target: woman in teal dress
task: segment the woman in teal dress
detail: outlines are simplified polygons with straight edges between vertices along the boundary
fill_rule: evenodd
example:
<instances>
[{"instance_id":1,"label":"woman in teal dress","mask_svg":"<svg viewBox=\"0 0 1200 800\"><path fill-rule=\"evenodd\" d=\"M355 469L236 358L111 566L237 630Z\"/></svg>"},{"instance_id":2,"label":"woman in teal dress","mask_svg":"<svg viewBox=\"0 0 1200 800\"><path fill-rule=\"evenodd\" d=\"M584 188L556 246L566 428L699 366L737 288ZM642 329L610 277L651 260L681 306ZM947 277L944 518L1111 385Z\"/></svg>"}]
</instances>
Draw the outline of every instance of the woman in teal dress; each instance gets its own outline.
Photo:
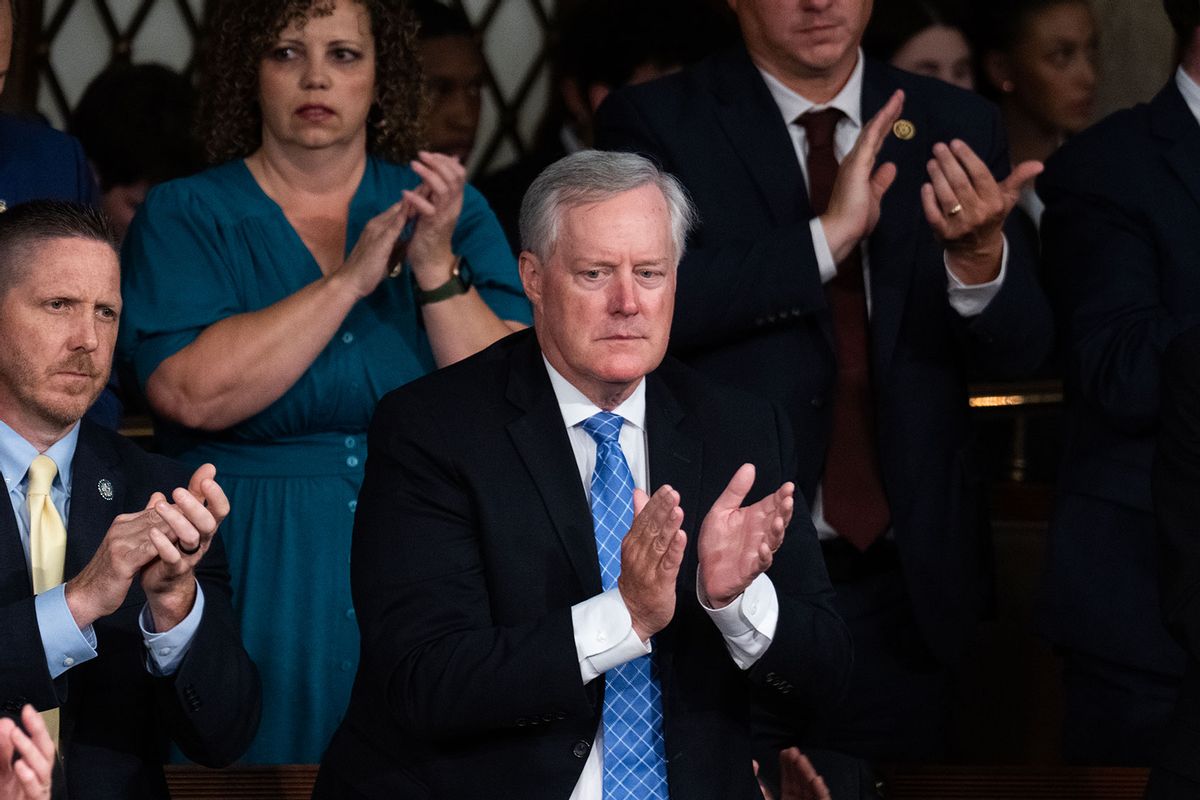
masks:
<instances>
[{"instance_id":1,"label":"woman in teal dress","mask_svg":"<svg viewBox=\"0 0 1200 800\"><path fill-rule=\"evenodd\" d=\"M229 555L244 639L263 676L263 725L245 760L252 763L317 762L346 705L358 658L358 634L347 576L352 524L367 449L366 430L378 398L396 386L477 351L530 319L504 233L480 195L465 183L464 167L451 157L420 151L407 167L399 165L414 153L421 99L412 47L413 26L398 0L279 0L252 3L230 0L217 8L203 94L205 145L217 168L154 188L134 221L123 248L122 353L132 364L155 416L160 447L186 462L215 464L234 507L221 532Z\"/></svg>"}]
</instances>

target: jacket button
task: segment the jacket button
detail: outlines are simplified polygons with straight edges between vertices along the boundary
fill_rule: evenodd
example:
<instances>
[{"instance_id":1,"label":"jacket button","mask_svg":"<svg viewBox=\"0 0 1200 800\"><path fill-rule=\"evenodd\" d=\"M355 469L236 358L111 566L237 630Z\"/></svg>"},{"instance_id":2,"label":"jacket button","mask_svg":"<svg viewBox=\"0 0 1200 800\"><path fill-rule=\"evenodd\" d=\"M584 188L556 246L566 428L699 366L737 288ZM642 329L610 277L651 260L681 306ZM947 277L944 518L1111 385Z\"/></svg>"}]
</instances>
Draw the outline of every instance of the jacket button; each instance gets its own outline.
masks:
<instances>
[{"instance_id":1,"label":"jacket button","mask_svg":"<svg viewBox=\"0 0 1200 800\"><path fill-rule=\"evenodd\" d=\"M822 408L825 404L825 398L819 395L811 397L810 404L811 406L818 409Z\"/></svg>"},{"instance_id":2,"label":"jacket button","mask_svg":"<svg viewBox=\"0 0 1200 800\"><path fill-rule=\"evenodd\" d=\"M582 759L586 757L590 749L591 745L588 741L580 740L573 745L572 754L577 758Z\"/></svg>"}]
</instances>

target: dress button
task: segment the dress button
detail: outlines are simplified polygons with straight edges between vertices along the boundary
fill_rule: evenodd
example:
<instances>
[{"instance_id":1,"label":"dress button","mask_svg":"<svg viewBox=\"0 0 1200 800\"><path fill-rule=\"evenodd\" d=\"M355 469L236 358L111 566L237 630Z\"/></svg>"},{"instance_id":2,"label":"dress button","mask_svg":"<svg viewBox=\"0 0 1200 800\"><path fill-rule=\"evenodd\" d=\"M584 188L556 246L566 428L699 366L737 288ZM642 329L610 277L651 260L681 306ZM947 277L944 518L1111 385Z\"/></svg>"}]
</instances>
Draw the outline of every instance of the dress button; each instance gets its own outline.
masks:
<instances>
[{"instance_id":1,"label":"dress button","mask_svg":"<svg viewBox=\"0 0 1200 800\"><path fill-rule=\"evenodd\" d=\"M757 602L750 604L749 611L750 615L753 615L757 613L758 607Z\"/></svg>"},{"instance_id":2,"label":"dress button","mask_svg":"<svg viewBox=\"0 0 1200 800\"><path fill-rule=\"evenodd\" d=\"M349 456L346 460L346 464L350 467L356 467L359 463L359 459L355 456Z\"/></svg>"},{"instance_id":3,"label":"dress button","mask_svg":"<svg viewBox=\"0 0 1200 800\"><path fill-rule=\"evenodd\" d=\"M342 661L340 665L341 671L346 672L350 671L352 665L350 661Z\"/></svg>"},{"instance_id":4,"label":"dress button","mask_svg":"<svg viewBox=\"0 0 1200 800\"><path fill-rule=\"evenodd\" d=\"M346 332L341 336L343 343L349 344L354 341L354 336L351 332Z\"/></svg>"},{"instance_id":5,"label":"dress button","mask_svg":"<svg viewBox=\"0 0 1200 800\"><path fill-rule=\"evenodd\" d=\"M159 649L159 654L162 656L167 656L171 654L173 648L169 647L163 647Z\"/></svg>"},{"instance_id":6,"label":"dress button","mask_svg":"<svg viewBox=\"0 0 1200 800\"><path fill-rule=\"evenodd\" d=\"M63 661L63 666L68 667L72 667L75 663L75 658L67 656Z\"/></svg>"},{"instance_id":7,"label":"dress button","mask_svg":"<svg viewBox=\"0 0 1200 800\"><path fill-rule=\"evenodd\" d=\"M348 502L348 508L351 513L355 513L357 506L357 500L352 500Z\"/></svg>"},{"instance_id":8,"label":"dress button","mask_svg":"<svg viewBox=\"0 0 1200 800\"><path fill-rule=\"evenodd\" d=\"M596 638L598 642L603 643L607 641L607 635L605 631L601 630L597 634Z\"/></svg>"},{"instance_id":9,"label":"dress button","mask_svg":"<svg viewBox=\"0 0 1200 800\"><path fill-rule=\"evenodd\" d=\"M345 612L345 617L350 620L354 619L355 615L355 611L352 607Z\"/></svg>"},{"instance_id":10,"label":"dress button","mask_svg":"<svg viewBox=\"0 0 1200 800\"><path fill-rule=\"evenodd\" d=\"M591 746L589 742L583 740L579 740L573 745L572 754L577 758L581 759L586 757L589 751Z\"/></svg>"},{"instance_id":11,"label":"dress button","mask_svg":"<svg viewBox=\"0 0 1200 800\"><path fill-rule=\"evenodd\" d=\"M356 446L356 442L355 437L347 436L344 441L345 446L348 448L353 448Z\"/></svg>"}]
</instances>

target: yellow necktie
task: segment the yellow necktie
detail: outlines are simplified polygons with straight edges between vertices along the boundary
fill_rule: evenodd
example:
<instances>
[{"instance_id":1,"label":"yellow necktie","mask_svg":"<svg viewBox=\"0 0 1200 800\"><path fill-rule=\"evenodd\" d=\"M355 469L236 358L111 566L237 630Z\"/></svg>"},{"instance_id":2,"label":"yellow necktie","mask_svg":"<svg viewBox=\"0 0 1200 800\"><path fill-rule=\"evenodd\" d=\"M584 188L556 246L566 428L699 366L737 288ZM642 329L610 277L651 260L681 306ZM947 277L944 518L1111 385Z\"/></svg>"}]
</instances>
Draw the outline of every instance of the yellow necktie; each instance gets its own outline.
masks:
<instances>
[{"instance_id":1,"label":"yellow necktie","mask_svg":"<svg viewBox=\"0 0 1200 800\"><path fill-rule=\"evenodd\" d=\"M30 553L34 595L40 594L62 583L66 548L66 531L62 520L50 496L50 488L58 467L51 458L43 454L37 456L29 467L28 476L27 503L30 515ZM59 709L53 709L41 713L52 737L57 744L59 732Z\"/></svg>"}]
</instances>

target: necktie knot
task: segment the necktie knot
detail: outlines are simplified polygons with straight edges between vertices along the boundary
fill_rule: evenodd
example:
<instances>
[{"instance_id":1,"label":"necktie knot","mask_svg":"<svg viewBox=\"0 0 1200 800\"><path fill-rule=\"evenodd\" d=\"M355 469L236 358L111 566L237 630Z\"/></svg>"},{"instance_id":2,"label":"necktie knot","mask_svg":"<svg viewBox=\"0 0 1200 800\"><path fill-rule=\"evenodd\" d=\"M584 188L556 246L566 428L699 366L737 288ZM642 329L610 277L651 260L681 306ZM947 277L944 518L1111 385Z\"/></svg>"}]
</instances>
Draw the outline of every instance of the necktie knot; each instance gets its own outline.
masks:
<instances>
[{"instance_id":1,"label":"necktie knot","mask_svg":"<svg viewBox=\"0 0 1200 800\"><path fill-rule=\"evenodd\" d=\"M602 411L583 421L582 426L587 433L594 439L598 446L606 444L618 443L620 433L624 420L622 416L609 412Z\"/></svg>"},{"instance_id":2,"label":"necktie knot","mask_svg":"<svg viewBox=\"0 0 1200 800\"><path fill-rule=\"evenodd\" d=\"M28 471L28 495L49 495L51 485L58 471L56 463L48 456L40 454L32 462Z\"/></svg>"},{"instance_id":3,"label":"necktie knot","mask_svg":"<svg viewBox=\"0 0 1200 800\"><path fill-rule=\"evenodd\" d=\"M837 108L827 108L819 111L809 111L796 118L796 123L805 129L809 149L825 149L833 147L834 133L838 121L845 115Z\"/></svg>"}]
</instances>

